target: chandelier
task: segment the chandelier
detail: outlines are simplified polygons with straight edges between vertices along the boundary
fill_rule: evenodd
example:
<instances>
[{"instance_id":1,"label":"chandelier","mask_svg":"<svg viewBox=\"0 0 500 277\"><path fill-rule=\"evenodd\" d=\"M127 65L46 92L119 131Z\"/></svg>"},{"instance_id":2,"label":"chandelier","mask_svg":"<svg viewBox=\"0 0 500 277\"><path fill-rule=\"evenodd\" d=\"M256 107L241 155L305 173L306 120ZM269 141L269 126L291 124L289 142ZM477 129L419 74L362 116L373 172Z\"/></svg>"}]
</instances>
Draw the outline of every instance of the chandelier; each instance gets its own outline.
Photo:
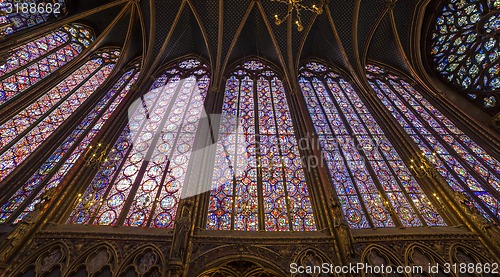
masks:
<instances>
[{"instance_id":1,"label":"chandelier","mask_svg":"<svg viewBox=\"0 0 500 277\"><path fill-rule=\"evenodd\" d=\"M306 10L304 11L309 11L315 13L319 15L323 12L323 8L325 1L321 0L321 4L319 6L314 4L311 6L307 6L303 4L303 0L270 0L273 2L277 2L284 3L288 4L288 11L286 15L281 19L277 14L274 16L276 25L279 25L292 15L294 10L296 15L295 22L294 22L299 32L303 31L304 28L301 19L301 11Z\"/></svg>"},{"instance_id":2,"label":"chandelier","mask_svg":"<svg viewBox=\"0 0 500 277\"><path fill-rule=\"evenodd\" d=\"M426 157L425 153L422 153L418 158L417 160L411 159L410 163L410 167L411 169L418 178L431 177L436 177L437 173L432 165ZM434 164L436 157L436 153L432 153L432 161Z\"/></svg>"},{"instance_id":3,"label":"chandelier","mask_svg":"<svg viewBox=\"0 0 500 277\"><path fill-rule=\"evenodd\" d=\"M105 145L101 144L103 143L99 143L95 146L89 146L89 147L85 153L83 158L85 162L85 166L90 167L97 167L107 162L108 162L107 153L108 155L109 144ZM115 149L112 149L111 152L115 152Z\"/></svg>"}]
</instances>

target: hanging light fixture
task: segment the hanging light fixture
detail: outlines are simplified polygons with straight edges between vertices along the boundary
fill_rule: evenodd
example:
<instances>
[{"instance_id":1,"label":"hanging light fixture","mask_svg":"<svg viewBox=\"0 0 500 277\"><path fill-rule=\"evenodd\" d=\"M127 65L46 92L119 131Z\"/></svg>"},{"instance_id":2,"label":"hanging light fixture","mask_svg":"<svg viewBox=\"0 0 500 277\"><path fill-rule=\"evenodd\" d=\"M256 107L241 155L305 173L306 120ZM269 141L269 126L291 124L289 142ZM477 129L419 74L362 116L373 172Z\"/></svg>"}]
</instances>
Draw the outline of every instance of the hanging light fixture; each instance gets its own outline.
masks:
<instances>
[{"instance_id":1,"label":"hanging light fixture","mask_svg":"<svg viewBox=\"0 0 500 277\"><path fill-rule=\"evenodd\" d=\"M436 177L438 173L437 172L432 165L433 164L437 154L436 153L432 153L431 159L432 159L430 163L429 160L428 160L425 153L421 153L421 155L415 160L416 159L411 159L410 163L410 167L411 169L418 178L430 177L431 178Z\"/></svg>"},{"instance_id":2,"label":"hanging light fixture","mask_svg":"<svg viewBox=\"0 0 500 277\"><path fill-rule=\"evenodd\" d=\"M281 19L277 13L274 17L276 25L279 25L285 21L289 17L292 15L294 10L295 10L296 17L294 23L296 25L299 32L303 31L304 28L301 19L301 11L306 10L304 11L309 11L315 13L319 15L323 12L323 7L325 3L325 0L321 0L319 5L314 4L311 6L307 6L303 4L303 0L270 0L273 2L277 2L284 3L288 4L288 11L286 15Z\"/></svg>"},{"instance_id":3,"label":"hanging light fixture","mask_svg":"<svg viewBox=\"0 0 500 277\"><path fill-rule=\"evenodd\" d=\"M106 157L108 153L108 150L110 146L109 144L105 145L101 144L103 143L98 143L97 145L93 146L89 146L89 147L85 153L83 158L85 161L85 166L90 167L96 167L100 166L104 163L108 162L108 158ZM115 149L112 149L111 152L115 152Z\"/></svg>"}]
</instances>

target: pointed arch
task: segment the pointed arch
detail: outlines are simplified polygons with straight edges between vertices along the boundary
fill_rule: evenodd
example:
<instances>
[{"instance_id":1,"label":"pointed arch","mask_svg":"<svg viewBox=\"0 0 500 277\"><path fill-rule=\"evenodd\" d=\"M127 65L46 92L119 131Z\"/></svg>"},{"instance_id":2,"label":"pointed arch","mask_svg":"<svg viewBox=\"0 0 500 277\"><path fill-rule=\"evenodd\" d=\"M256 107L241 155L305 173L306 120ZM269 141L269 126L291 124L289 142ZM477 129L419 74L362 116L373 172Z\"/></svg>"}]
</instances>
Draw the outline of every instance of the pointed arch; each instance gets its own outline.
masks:
<instances>
[{"instance_id":1,"label":"pointed arch","mask_svg":"<svg viewBox=\"0 0 500 277\"><path fill-rule=\"evenodd\" d=\"M439 265L440 270L444 270L443 266L444 266L446 262L446 258L441 257L439 252L438 253L430 247L423 244L419 242L414 242L407 246L405 253L404 259L405 265L416 265L420 266L424 269L424 273L428 271L428 265Z\"/></svg>"},{"instance_id":2,"label":"pointed arch","mask_svg":"<svg viewBox=\"0 0 500 277\"><path fill-rule=\"evenodd\" d=\"M395 267L404 265L402 261L393 253L388 249L380 245L376 244L371 244L365 249L361 255L361 262L375 266L390 266ZM403 273L393 273L397 276L409 276L409 274Z\"/></svg>"},{"instance_id":3,"label":"pointed arch","mask_svg":"<svg viewBox=\"0 0 500 277\"><path fill-rule=\"evenodd\" d=\"M320 266L326 263L327 264L333 264L332 259L327 256L324 252L316 248L312 247L306 247L306 248L296 252L293 257L292 260L296 264L304 266L309 265L316 266Z\"/></svg>"},{"instance_id":4,"label":"pointed arch","mask_svg":"<svg viewBox=\"0 0 500 277\"><path fill-rule=\"evenodd\" d=\"M102 49L93 55L74 72L52 89L29 106L4 123L1 127L3 138L1 142L0 155L2 173L0 180L6 180L19 167L47 140L68 120L87 99L93 95L106 80L110 74L120 53L118 49ZM28 179L22 180L18 176L16 182L21 182L20 187L7 198L3 199L0 211L0 222L18 222L28 213L34 210L34 206L41 201L43 194L59 185L64 177L83 154L101 128L111 116L130 89L131 84L138 78L137 65L124 74L111 90L101 96L99 102L90 110L85 112L82 120L62 143L34 173Z\"/></svg>"},{"instance_id":5,"label":"pointed arch","mask_svg":"<svg viewBox=\"0 0 500 277\"><path fill-rule=\"evenodd\" d=\"M199 275L196 276L201 277L213 277L217 276L234 277L245 277L258 276L275 277L282 276L275 271L252 261L244 260L242 259L228 262L215 268L208 269Z\"/></svg>"},{"instance_id":6,"label":"pointed arch","mask_svg":"<svg viewBox=\"0 0 500 277\"><path fill-rule=\"evenodd\" d=\"M111 149L106 162L102 165L89 186L83 194L67 222L77 224L144 226L160 228L172 228L183 188L187 180L187 172L200 120L203 114L204 102L210 82L209 68L199 60L191 57L178 62L158 72L154 82L148 92L135 101L128 109L129 113L128 123L124 126L121 134Z\"/></svg>"},{"instance_id":7,"label":"pointed arch","mask_svg":"<svg viewBox=\"0 0 500 277\"><path fill-rule=\"evenodd\" d=\"M222 62L221 73L232 69L230 65L246 56L253 55L262 56L280 65L280 68L287 69L285 60L278 44L274 33L268 20L262 4L258 1L250 1L245 13L243 16L236 32L232 38L231 43ZM282 79L289 79L289 72L286 70L282 72L285 78ZM248 47L248 44L253 44L253 47ZM248 34L243 34L248 31ZM246 49L245 52L241 50Z\"/></svg>"},{"instance_id":8,"label":"pointed arch","mask_svg":"<svg viewBox=\"0 0 500 277\"><path fill-rule=\"evenodd\" d=\"M86 274L89 276L96 276L95 274L104 270L108 267L111 272L115 272L117 265L120 261L118 260L119 256L120 256L116 245L108 242L93 244L85 250L79 256L72 260L71 264L65 272L65 276L72 276L76 275L84 269Z\"/></svg>"},{"instance_id":9,"label":"pointed arch","mask_svg":"<svg viewBox=\"0 0 500 277\"><path fill-rule=\"evenodd\" d=\"M207 229L217 230L268 231L315 231L316 227L310 197L290 111L284 83L273 69L261 60L249 59L240 62L228 76L223 101L214 169L208 210Z\"/></svg>"},{"instance_id":10,"label":"pointed arch","mask_svg":"<svg viewBox=\"0 0 500 277\"><path fill-rule=\"evenodd\" d=\"M301 68L299 74L299 83L317 135L322 153L330 173L331 179L348 225L352 228L391 227L402 226L406 227L431 226L442 226L447 225L430 200L425 194L412 174L364 103L354 87L343 77L319 62L309 61Z\"/></svg>"},{"instance_id":11,"label":"pointed arch","mask_svg":"<svg viewBox=\"0 0 500 277\"><path fill-rule=\"evenodd\" d=\"M69 266L71 255L70 248L66 243L62 242L54 242L48 244L37 250L21 263L16 268L11 276L23 276L28 272L32 272L33 276L38 275L39 276L56 271L62 272Z\"/></svg>"},{"instance_id":12,"label":"pointed arch","mask_svg":"<svg viewBox=\"0 0 500 277\"><path fill-rule=\"evenodd\" d=\"M209 43L209 40L207 31L201 18L200 17L199 13L194 5L191 0L188 0L187 3L189 6L196 21L200 31L202 33L204 41L205 47L206 47L210 64L212 65L216 62L214 62L214 57L211 56L213 52Z\"/></svg>"},{"instance_id":13,"label":"pointed arch","mask_svg":"<svg viewBox=\"0 0 500 277\"><path fill-rule=\"evenodd\" d=\"M217 246L198 256L194 257L190 264L193 269L193 273L192 276L204 277L209 276L218 276L217 273L224 274L223 276L262 276L262 275L256 274L241 274L231 275L235 272L227 269L227 265L236 262L244 262L256 265L258 268L263 269L270 275L264 275L265 276L286 276L287 274L286 268L282 268L276 263L271 262L270 257L279 260L287 259L278 252L266 247L251 245L244 245L240 247L236 247L229 245L224 245L220 246ZM193 265L200 265L194 268ZM242 247L245 251L241 251Z\"/></svg>"},{"instance_id":14,"label":"pointed arch","mask_svg":"<svg viewBox=\"0 0 500 277\"><path fill-rule=\"evenodd\" d=\"M462 243L456 243L450 247L449 252L449 258L448 256L449 261L460 264L461 263L487 264L490 259L482 253L481 253L469 245Z\"/></svg>"},{"instance_id":15,"label":"pointed arch","mask_svg":"<svg viewBox=\"0 0 500 277\"><path fill-rule=\"evenodd\" d=\"M466 197L466 203L472 209L477 209L487 220L499 222L500 214L500 162L488 153L455 125L452 121L435 107L418 88L413 86L411 81L398 72L390 70L379 65L371 64L366 67L368 81L383 105L397 121L422 152L422 156L430 162L449 185L452 190Z\"/></svg>"},{"instance_id":16,"label":"pointed arch","mask_svg":"<svg viewBox=\"0 0 500 277\"><path fill-rule=\"evenodd\" d=\"M11 99L19 95L46 78L76 57L94 41L93 31L90 27L80 24L73 23L60 28L29 41L8 51L8 55L4 64L0 65L0 107Z\"/></svg>"},{"instance_id":17,"label":"pointed arch","mask_svg":"<svg viewBox=\"0 0 500 277\"><path fill-rule=\"evenodd\" d=\"M156 273L163 274L163 270L166 264L166 259L161 250L157 246L150 244L141 246L141 247L135 250L125 257L124 258L119 269L118 268L116 276L131 276L126 273L133 272L137 275L134 276L150 276Z\"/></svg>"}]
</instances>

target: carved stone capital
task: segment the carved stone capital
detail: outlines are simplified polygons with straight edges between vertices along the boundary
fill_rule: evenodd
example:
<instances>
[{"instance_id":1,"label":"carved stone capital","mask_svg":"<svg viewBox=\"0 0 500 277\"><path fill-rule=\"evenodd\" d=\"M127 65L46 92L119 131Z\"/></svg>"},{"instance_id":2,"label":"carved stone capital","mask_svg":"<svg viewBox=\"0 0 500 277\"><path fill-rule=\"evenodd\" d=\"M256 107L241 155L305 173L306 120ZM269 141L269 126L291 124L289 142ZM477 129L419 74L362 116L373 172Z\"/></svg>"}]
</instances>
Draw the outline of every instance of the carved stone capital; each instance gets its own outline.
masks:
<instances>
[{"instance_id":1,"label":"carved stone capital","mask_svg":"<svg viewBox=\"0 0 500 277\"><path fill-rule=\"evenodd\" d=\"M170 261L169 266L169 271L170 275L169 276L175 277L179 276L183 276L182 275L184 267L182 261L177 260L179 261Z\"/></svg>"}]
</instances>

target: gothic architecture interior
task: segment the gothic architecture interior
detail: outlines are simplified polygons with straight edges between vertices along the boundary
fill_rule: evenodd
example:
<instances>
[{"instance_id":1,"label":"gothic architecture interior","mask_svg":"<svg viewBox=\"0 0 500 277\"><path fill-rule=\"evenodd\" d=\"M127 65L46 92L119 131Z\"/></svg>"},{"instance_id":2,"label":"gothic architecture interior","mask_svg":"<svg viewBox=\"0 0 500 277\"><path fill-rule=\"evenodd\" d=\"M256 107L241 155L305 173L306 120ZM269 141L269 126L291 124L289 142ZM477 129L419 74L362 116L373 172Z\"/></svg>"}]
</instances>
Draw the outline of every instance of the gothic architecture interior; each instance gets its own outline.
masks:
<instances>
[{"instance_id":1,"label":"gothic architecture interior","mask_svg":"<svg viewBox=\"0 0 500 277\"><path fill-rule=\"evenodd\" d=\"M340 266L361 263L374 266L421 266L420 274L363 272L345 274L359 276L499 276L500 247L500 0L175 0L5 0L0 3L0 266L1 276L201 276L342 276L342 273L307 271L326 264ZM445 272L451 263L470 270ZM438 271L431 270L428 265L437 265Z\"/></svg>"}]
</instances>

